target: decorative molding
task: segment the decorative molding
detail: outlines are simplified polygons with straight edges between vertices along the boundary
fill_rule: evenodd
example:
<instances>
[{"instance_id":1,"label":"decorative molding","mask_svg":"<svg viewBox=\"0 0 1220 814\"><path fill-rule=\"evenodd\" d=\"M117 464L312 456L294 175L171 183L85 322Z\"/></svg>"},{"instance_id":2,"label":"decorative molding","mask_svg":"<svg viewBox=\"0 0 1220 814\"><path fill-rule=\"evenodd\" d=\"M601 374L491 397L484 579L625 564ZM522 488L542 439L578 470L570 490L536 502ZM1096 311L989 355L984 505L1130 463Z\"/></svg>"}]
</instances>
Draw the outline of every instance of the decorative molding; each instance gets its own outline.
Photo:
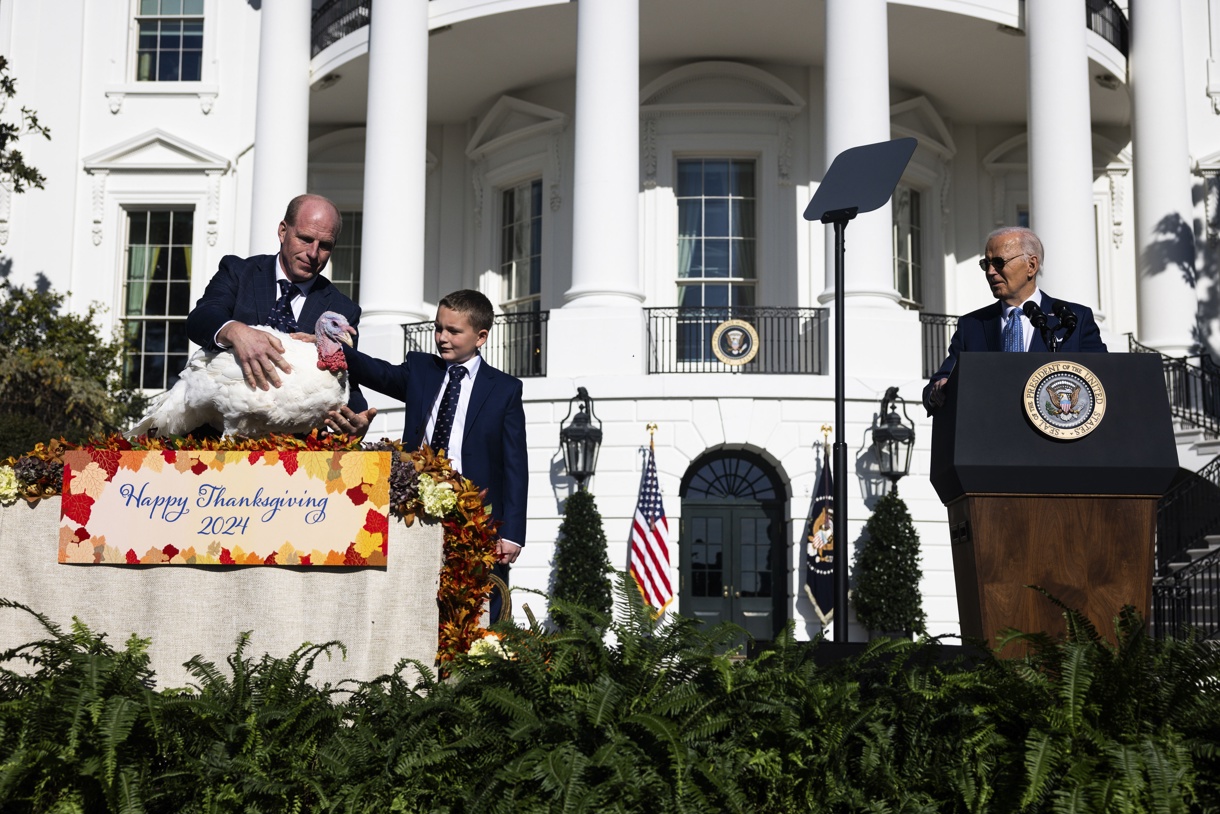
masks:
<instances>
[{"instance_id":1,"label":"decorative molding","mask_svg":"<svg viewBox=\"0 0 1220 814\"><path fill-rule=\"evenodd\" d=\"M472 168L471 179L473 191L474 204L473 208L474 226L476 230L481 230L484 198L484 175L486 168L484 160L477 160Z\"/></svg>"},{"instance_id":2,"label":"decorative molding","mask_svg":"<svg viewBox=\"0 0 1220 814\"><path fill-rule=\"evenodd\" d=\"M220 196L220 180L223 172L213 170L205 171L207 182L207 241L209 246L215 246L218 238L219 204Z\"/></svg>"},{"instance_id":3,"label":"decorative molding","mask_svg":"<svg viewBox=\"0 0 1220 814\"><path fill-rule=\"evenodd\" d=\"M1125 230L1124 226L1125 216L1124 186L1122 180L1127 174L1127 170L1123 168L1113 168L1107 170L1107 175L1110 197L1111 221L1111 240L1116 249L1120 248L1122 244Z\"/></svg>"},{"instance_id":4,"label":"decorative molding","mask_svg":"<svg viewBox=\"0 0 1220 814\"><path fill-rule=\"evenodd\" d=\"M230 163L228 159L159 129L155 128L86 157L83 161L84 169L91 173L99 170L116 171L183 171L204 172L210 170L224 172L229 169Z\"/></svg>"},{"instance_id":5,"label":"decorative molding","mask_svg":"<svg viewBox=\"0 0 1220 814\"><path fill-rule=\"evenodd\" d=\"M770 117L774 119L778 144L776 172L780 186L792 187L793 121L806 104L799 94L776 76L756 67L729 61L704 61L682 66L666 73L650 83L641 92L641 157L645 189L655 189L658 157L657 135L661 118L671 116L703 116L712 115L755 118Z\"/></svg>"},{"instance_id":6,"label":"decorative molding","mask_svg":"<svg viewBox=\"0 0 1220 814\"><path fill-rule=\"evenodd\" d=\"M549 205L552 212L559 212L562 206L561 188L562 176L561 145L561 133L554 133L551 138L548 147L549 172L551 176Z\"/></svg>"},{"instance_id":7,"label":"decorative molding","mask_svg":"<svg viewBox=\"0 0 1220 814\"><path fill-rule=\"evenodd\" d=\"M791 172L793 146L792 128L794 115L778 116L778 137L777 168L778 182L781 187L793 187Z\"/></svg>"},{"instance_id":8,"label":"decorative molding","mask_svg":"<svg viewBox=\"0 0 1220 814\"><path fill-rule=\"evenodd\" d=\"M112 114L120 113L127 97L159 99L179 99L195 97L199 103L201 112L206 115L211 113L219 92L215 85L202 85L197 83L147 82L141 82L108 87L103 91L109 109Z\"/></svg>"},{"instance_id":9,"label":"decorative molding","mask_svg":"<svg viewBox=\"0 0 1220 814\"><path fill-rule=\"evenodd\" d=\"M653 189L657 186L656 176L658 161L657 152L658 148L657 139L657 119L655 114L643 116L641 127L641 159L644 171L644 180L643 185L645 189Z\"/></svg>"},{"instance_id":10,"label":"decorative molding","mask_svg":"<svg viewBox=\"0 0 1220 814\"><path fill-rule=\"evenodd\" d=\"M494 153L512 145L540 135L554 135L562 131L567 121L567 116L558 111L508 96L501 96L486 114L465 148L467 156L473 161L479 161Z\"/></svg>"},{"instance_id":11,"label":"decorative molding","mask_svg":"<svg viewBox=\"0 0 1220 814\"><path fill-rule=\"evenodd\" d=\"M109 171L104 169L87 170L93 179L92 190L92 241L95 246L101 245L103 238L103 227L105 192L105 186Z\"/></svg>"}]
</instances>

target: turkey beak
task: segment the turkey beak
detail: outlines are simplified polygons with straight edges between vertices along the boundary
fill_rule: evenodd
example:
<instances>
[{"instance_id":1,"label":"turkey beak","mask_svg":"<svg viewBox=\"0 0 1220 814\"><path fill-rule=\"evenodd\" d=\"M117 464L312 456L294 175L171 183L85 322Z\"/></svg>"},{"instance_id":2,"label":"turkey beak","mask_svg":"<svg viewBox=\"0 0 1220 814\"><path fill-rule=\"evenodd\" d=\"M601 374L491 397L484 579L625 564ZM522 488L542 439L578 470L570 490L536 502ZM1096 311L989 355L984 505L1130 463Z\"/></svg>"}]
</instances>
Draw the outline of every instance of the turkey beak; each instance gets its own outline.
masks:
<instances>
[{"instance_id":1,"label":"turkey beak","mask_svg":"<svg viewBox=\"0 0 1220 814\"><path fill-rule=\"evenodd\" d=\"M356 334L356 330L350 326L346 326L344 330L336 337L342 342L350 347L355 347L351 337Z\"/></svg>"}]
</instances>

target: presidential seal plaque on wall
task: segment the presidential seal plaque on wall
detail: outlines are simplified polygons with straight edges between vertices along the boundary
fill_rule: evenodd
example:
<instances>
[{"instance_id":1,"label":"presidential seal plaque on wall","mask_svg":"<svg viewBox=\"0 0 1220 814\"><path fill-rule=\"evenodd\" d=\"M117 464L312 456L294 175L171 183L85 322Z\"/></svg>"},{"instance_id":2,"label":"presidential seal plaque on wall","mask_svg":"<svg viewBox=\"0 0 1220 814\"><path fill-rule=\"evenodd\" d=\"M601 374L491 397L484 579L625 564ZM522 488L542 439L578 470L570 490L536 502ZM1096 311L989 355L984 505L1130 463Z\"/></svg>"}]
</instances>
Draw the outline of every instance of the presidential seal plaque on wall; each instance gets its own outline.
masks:
<instances>
[{"instance_id":1,"label":"presidential seal plaque on wall","mask_svg":"<svg viewBox=\"0 0 1220 814\"><path fill-rule=\"evenodd\" d=\"M1090 434L1103 420L1106 404L1105 391L1098 377L1087 368L1077 363L1064 361L1050 363L1040 367L1029 377L1024 390L1024 406L1026 414L1037 430L1049 437L1064 440L1075 440Z\"/></svg>"},{"instance_id":2,"label":"presidential seal plaque on wall","mask_svg":"<svg viewBox=\"0 0 1220 814\"><path fill-rule=\"evenodd\" d=\"M735 366L743 365L754 359L759 349L759 338L755 327L744 320L730 319L719 324L714 331L711 342L714 355L726 365Z\"/></svg>"}]
</instances>

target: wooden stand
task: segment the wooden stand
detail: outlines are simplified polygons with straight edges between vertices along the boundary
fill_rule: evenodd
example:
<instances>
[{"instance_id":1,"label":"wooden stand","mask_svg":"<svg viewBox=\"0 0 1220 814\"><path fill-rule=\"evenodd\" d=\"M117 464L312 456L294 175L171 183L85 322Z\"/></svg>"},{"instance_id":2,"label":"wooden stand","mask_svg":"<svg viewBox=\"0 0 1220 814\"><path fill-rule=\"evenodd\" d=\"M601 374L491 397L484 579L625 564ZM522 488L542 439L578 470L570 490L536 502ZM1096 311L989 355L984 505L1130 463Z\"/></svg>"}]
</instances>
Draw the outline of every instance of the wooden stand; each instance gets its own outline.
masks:
<instances>
[{"instance_id":1,"label":"wooden stand","mask_svg":"<svg viewBox=\"0 0 1220 814\"><path fill-rule=\"evenodd\" d=\"M1146 618L1150 612L1154 554L1148 542L1155 535L1156 497L1096 496L967 495L948 504L948 512L962 636L992 642L1007 628L1060 635L1066 631L1061 609L1031 586L1038 586L1071 608L1081 611L1103 632L1112 634L1112 622L1124 605L1131 605Z\"/></svg>"},{"instance_id":2,"label":"wooden stand","mask_svg":"<svg viewBox=\"0 0 1220 814\"><path fill-rule=\"evenodd\" d=\"M947 401L934 420L932 480L948 512L962 636L994 644L1002 631L1064 633L1063 610L1032 586L1036 586L1087 617L1106 636L1113 638L1113 620L1126 604L1147 618L1150 612L1157 502L1177 470L1177 457L1159 359L1149 354L1081 354L1070 356L1097 376L1106 391L1105 417L1089 435L1073 440L1046 437L1026 416L1021 398L1030 376L1044 364L1067 357L1049 354L966 353L962 355L946 389Z\"/></svg>"}]
</instances>

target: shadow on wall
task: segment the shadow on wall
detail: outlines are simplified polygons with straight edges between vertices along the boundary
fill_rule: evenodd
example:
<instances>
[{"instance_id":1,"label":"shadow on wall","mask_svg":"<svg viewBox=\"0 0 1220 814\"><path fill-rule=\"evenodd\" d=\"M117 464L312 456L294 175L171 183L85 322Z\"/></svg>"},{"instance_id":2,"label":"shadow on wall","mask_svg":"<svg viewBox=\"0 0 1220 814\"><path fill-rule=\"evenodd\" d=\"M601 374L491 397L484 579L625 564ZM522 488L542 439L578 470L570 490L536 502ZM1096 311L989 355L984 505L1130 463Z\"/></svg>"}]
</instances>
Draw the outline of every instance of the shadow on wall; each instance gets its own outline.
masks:
<instances>
[{"instance_id":1,"label":"shadow on wall","mask_svg":"<svg viewBox=\"0 0 1220 814\"><path fill-rule=\"evenodd\" d=\"M1196 352L1210 351L1213 357L1220 358L1220 336L1213 337L1209 336L1209 326L1220 324L1220 228L1220 224L1195 221L1195 232L1197 239L1197 261L1196 292L1198 296L1197 322L1192 330ZM1204 179L1192 186L1192 196L1197 207L1209 195L1208 184L1217 182ZM1215 205L1204 208L1215 213ZM1212 214L1213 222L1220 214Z\"/></svg>"}]
</instances>

